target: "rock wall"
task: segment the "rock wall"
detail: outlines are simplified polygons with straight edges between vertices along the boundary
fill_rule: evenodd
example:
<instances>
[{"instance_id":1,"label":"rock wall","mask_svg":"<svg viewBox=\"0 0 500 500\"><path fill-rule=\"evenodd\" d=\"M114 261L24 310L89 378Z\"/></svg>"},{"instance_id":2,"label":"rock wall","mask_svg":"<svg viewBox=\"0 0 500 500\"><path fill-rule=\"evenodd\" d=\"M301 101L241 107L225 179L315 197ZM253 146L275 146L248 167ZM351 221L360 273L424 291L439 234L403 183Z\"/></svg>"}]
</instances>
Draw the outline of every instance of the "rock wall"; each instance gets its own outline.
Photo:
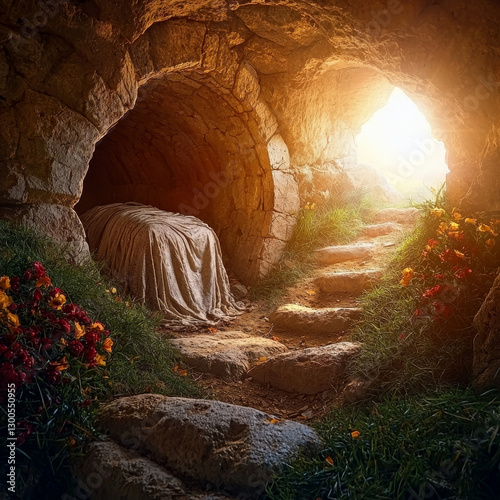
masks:
<instances>
[{"instance_id":1,"label":"rock wall","mask_svg":"<svg viewBox=\"0 0 500 500\"><path fill-rule=\"evenodd\" d=\"M46 229L46 217L54 221L49 231L74 248L84 248L84 234L72 209L85 191L79 211L95 203L130 198L171 209L193 207L194 189L203 192L218 174L232 181L199 209L199 216L215 227L238 275L248 283L254 282L276 262L292 230L299 199L296 180L305 172L320 172L320 177L357 163L352 139L361 125L384 104L392 85L398 85L419 105L434 127L434 135L445 142L450 158L449 192L455 203L486 210L500 209L500 182L497 170L499 151L499 34L500 6L493 1L421 0L344 1L282 0L202 0L195 2L146 0L138 2L100 0L72 1L0 0L0 158L3 175L0 179L0 215Z\"/></svg>"}]
</instances>

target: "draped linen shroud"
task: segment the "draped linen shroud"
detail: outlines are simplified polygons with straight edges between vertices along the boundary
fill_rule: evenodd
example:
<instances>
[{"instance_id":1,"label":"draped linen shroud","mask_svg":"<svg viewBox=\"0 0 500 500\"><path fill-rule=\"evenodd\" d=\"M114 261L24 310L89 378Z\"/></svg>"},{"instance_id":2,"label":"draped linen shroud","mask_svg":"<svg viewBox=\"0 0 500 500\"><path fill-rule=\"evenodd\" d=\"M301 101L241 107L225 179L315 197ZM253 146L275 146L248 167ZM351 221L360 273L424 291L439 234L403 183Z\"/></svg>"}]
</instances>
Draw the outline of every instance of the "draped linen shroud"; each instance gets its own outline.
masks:
<instances>
[{"instance_id":1,"label":"draped linen shroud","mask_svg":"<svg viewBox=\"0 0 500 500\"><path fill-rule=\"evenodd\" d=\"M220 245L216 234L210 227L195 217L163 211L154 207L133 203L120 203L96 207L86 212L81 218L86 232L89 245L98 260L106 264L112 276L124 285L125 292L163 314L167 324L173 326L212 325L223 319L228 319L242 313L243 305L235 300L231 294L229 280L222 261Z\"/></svg>"}]
</instances>

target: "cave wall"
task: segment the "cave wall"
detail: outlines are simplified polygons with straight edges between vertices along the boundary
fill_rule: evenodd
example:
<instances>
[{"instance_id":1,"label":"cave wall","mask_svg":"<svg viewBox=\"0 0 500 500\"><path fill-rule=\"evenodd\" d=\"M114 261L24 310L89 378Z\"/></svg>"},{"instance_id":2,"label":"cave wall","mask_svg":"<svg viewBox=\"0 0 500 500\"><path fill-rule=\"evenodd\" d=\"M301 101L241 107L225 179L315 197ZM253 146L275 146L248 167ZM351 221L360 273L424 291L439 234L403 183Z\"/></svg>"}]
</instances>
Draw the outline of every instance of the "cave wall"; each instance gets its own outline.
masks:
<instances>
[{"instance_id":1,"label":"cave wall","mask_svg":"<svg viewBox=\"0 0 500 500\"><path fill-rule=\"evenodd\" d=\"M227 251L237 258L236 269L247 283L260 278L278 258L290 234L299 201L296 181L302 171L313 168L346 168L357 162L352 139L359 128L385 101L393 84L399 86L418 104L449 151L449 191L454 203L487 210L500 209L500 182L497 170L500 108L498 51L500 7L492 1L469 2L446 0L333 1L309 0L270 1L204 0L189 3L179 0L45 2L0 0L0 162L0 218L21 221L70 244L75 256L85 250L84 234L73 209L81 197L89 164L98 143L96 160L116 192L112 196L161 203L189 206L189 189L201 189L212 172L245 172L245 180L239 178L200 211L200 215L216 227ZM158 134L144 126L149 115L165 133L165 140L151 152L139 138L158 144ZM103 153L120 136L128 141L113 149L113 159ZM82 207L103 195L90 192L82 201ZM141 168L131 171L131 155L138 155ZM181 175L192 176L188 189L181 185Z\"/></svg>"}]
</instances>

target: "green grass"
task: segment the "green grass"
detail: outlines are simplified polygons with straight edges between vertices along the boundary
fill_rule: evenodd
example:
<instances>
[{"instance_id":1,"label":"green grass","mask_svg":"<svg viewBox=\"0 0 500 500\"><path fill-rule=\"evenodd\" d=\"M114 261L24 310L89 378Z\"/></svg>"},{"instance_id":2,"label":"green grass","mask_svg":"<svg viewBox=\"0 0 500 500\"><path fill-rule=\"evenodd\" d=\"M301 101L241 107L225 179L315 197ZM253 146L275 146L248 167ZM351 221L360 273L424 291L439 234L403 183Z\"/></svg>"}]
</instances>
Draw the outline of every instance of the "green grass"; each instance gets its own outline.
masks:
<instances>
[{"instance_id":1,"label":"green grass","mask_svg":"<svg viewBox=\"0 0 500 500\"><path fill-rule=\"evenodd\" d=\"M353 241L359 234L364 224L368 223L377 207L373 201L361 191L356 191L342 195L336 195L323 204L312 209L302 208L298 214L296 227L279 264L256 286L251 291L250 297L254 300L263 300L269 308L274 307L287 288L293 285L306 276L314 267L314 251L325 246L346 244Z\"/></svg>"},{"instance_id":2,"label":"green grass","mask_svg":"<svg viewBox=\"0 0 500 500\"><path fill-rule=\"evenodd\" d=\"M63 255L63 251L50 240L39 237L32 232L22 228L14 228L0 221L0 275L20 275L32 261L42 261L54 284L65 291L69 302L76 303L86 310L91 318L103 322L110 331L114 342L112 358L108 364L109 390L104 396L136 394L150 391L162 394L187 396L198 395L198 390L188 378L177 375L173 370L178 357L167 340L160 338L155 331L159 324L159 318L142 306L131 303L131 307L127 307L125 298L120 302L116 302L115 295L105 292L113 286L103 278L96 263L90 262L78 267L68 264Z\"/></svg>"},{"instance_id":3,"label":"green grass","mask_svg":"<svg viewBox=\"0 0 500 500\"><path fill-rule=\"evenodd\" d=\"M273 500L299 500L332 499L341 500L454 499L489 500L497 497L500 479L500 392L492 391L479 395L470 390L452 390L443 392L433 392L408 399L391 398L378 403L335 410L316 427L324 442L324 448L318 455L301 457L289 466L269 487L268 497ZM359 438L353 440L352 431L360 432ZM326 461L327 456L333 460L333 466Z\"/></svg>"}]
</instances>

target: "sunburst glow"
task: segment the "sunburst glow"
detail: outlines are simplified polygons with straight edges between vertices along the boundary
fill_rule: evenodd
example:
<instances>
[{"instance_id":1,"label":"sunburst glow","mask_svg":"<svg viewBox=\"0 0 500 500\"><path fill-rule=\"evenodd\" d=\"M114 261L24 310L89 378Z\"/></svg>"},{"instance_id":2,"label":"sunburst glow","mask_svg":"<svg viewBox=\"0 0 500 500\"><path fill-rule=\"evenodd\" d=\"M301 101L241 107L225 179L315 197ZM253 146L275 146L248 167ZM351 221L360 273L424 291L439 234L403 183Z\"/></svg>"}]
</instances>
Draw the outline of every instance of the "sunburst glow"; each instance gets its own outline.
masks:
<instances>
[{"instance_id":1,"label":"sunburst glow","mask_svg":"<svg viewBox=\"0 0 500 500\"><path fill-rule=\"evenodd\" d=\"M400 88L395 88L386 106L375 113L371 119L362 127L361 133L357 136L358 154L359 162L379 167L402 194L418 198L428 193L427 188L441 185L445 180L448 169L446 162L446 151L443 143L433 138L431 127L424 116L414 102Z\"/></svg>"}]
</instances>

